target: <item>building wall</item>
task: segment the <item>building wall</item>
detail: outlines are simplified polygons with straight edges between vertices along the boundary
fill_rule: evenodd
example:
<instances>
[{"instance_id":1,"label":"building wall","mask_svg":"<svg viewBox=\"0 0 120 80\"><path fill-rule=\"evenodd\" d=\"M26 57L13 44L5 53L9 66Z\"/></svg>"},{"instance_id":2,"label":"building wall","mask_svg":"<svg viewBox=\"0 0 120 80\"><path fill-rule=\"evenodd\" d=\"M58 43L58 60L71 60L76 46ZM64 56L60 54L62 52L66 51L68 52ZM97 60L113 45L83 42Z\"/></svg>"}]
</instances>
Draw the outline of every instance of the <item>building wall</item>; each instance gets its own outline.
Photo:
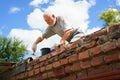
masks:
<instances>
[{"instance_id":1,"label":"building wall","mask_svg":"<svg viewBox=\"0 0 120 80\"><path fill-rule=\"evenodd\" d=\"M1 79L6 80L120 80L120 24L117 24L110 27L104 28L89 35L84 36L75 42L64 46L62 46L55 51L43 56L40 56L40 57L29 62L28 63L28 59L23 61L24 62L19 63L12 69L7 72L3 73Z\"/></svg>"}]
</instances>

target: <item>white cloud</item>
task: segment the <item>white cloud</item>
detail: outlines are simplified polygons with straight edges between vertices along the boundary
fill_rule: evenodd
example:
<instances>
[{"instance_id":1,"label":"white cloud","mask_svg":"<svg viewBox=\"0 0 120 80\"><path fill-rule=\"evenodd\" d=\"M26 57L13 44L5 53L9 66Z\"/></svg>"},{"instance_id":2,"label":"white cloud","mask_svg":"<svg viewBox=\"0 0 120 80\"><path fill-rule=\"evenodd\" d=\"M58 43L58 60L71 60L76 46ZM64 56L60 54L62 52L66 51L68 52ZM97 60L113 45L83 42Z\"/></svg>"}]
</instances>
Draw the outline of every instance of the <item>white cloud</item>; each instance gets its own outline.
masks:
<instances>
[{"instance_id":1,"label":"white cloud","mask_svg":"<svg viewBox=\"0 0 120 80\"><path fill-rule=\"evenodd\" d=\"M9 34L9 37L14 37L18 38L18 39L23 41L25 44L26 46L27 44L27 49L31 51L31 47L33 43L33 40L34 42L36 38L41 35L41 32L38 30L31 30L30 32L30 30L16 29L12 29Z\"/></svg>"},{"instance_id":2,"label":"white cloud","mask_svg":"<svg viewBox=\"0 0 120 80\"><path fill-rule=\"evenodd\" d=\"M119 7L120 5L120 0L116 0L116 3Z\"/></svg>"},{"instance_id":3,"label":"white cloud","mask_svg":"<svg viewBox=\"0 0 120 80\"><path fill-rule=\"evenodd\" d=\"M40 3L41 4L44 4L49 2L49 0L32 0L34 1L30 2L30 5L36 7L38 7Z\"/></svg>"},{"instance_id":4,"label":"white cloud","mask_svg":"<svg viewBox=\"0 0 120 80\"><path fill-rule=\"evenodd\" d=\"M21 9L17 7L11 7L9 10L10 13L16 13L20 11Z\"/></svg>"},{"instance_id":5,"label":"white cloud","mask_svg":"<svg viewBox=\"0 0 120 80\"><path fill-rule=\"evenodd\" d=\"M38 8L34 9L34 11L30 13L27 17L27 22L30 27L34 28L38 28L42 30L44 30L45 29L47 25L43 19L43 15L42 17L43 12L39 9Z\"/></svg>"}]
</instances>

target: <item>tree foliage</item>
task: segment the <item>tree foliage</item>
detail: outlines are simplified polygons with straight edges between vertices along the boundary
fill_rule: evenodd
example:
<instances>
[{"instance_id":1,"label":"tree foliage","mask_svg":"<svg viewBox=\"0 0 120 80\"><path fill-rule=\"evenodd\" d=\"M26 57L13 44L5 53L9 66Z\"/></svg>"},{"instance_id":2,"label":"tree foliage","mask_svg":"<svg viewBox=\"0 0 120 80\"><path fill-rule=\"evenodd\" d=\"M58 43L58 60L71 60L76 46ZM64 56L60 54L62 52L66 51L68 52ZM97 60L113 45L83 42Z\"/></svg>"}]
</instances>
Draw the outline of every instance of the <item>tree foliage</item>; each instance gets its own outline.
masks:
<instances>
[{"instance_id":1,"label":"tree foliage","mask_svg":"<svg viewBox=\"0 0 120 80\"><path fill-rule=\"evenodd\" d=\"M24 55L27 53L27 49L25 45L24 46L23 42L15 38L6 38L0 37L0 62L17 62L23 59Z\"/></svg>"},{"instance_id":2,"label":"tree foliage","mask_svg":"<svg viewBox=\"0 0 120 80\"><path fill-rule=\"evenodd\" d=\"M117 10L112 8L107 9L109 10L104 11L100 14L99 19L106 21L105 22L105 26L110 26L115 24L119 22L120 20L120 11Z\"/></svg>"}]
</instances>

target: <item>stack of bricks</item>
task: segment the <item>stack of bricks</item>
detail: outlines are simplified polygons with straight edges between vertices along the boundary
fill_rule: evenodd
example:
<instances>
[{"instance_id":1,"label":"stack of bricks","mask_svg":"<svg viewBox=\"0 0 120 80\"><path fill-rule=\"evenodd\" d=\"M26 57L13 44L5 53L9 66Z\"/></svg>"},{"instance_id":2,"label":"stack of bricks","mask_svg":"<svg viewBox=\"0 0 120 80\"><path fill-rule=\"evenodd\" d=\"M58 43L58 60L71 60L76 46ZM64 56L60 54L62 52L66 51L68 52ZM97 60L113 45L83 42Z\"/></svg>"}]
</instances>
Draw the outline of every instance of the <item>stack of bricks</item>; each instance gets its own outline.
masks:
<instances>
[{"instance_id":1,"label":"stack of bricks","mask_svg":"<svg viewBox=\"0 0 120 80\"><path fill-rule=\"evenodd\" d=\"M120 78L120 24L118 24L105 28L102 29L89 35L84 36L78 40L72 43L59 48L59 49L55 51L40 57L30 62L22 62L26 65L22 67L25 69L24 70L15 74L15 68L9 71L2 74L3 76L2 80L119 80Z\"/></svg>"}]
</instances>

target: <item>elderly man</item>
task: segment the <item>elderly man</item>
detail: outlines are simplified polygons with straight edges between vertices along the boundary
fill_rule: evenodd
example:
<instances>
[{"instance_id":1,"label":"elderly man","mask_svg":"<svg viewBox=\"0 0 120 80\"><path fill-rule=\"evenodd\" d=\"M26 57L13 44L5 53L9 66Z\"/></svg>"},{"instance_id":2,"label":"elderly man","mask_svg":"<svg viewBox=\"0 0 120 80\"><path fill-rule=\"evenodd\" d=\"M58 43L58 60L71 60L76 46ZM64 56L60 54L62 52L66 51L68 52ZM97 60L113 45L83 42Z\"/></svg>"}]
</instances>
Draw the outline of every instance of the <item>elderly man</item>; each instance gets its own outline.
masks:
<instances>
[{"instance_id":1,"label":"elderly man","mask_svg":"<svg viewBox=\"0 0 120 80\"><path fill-rule=\"evenodd\" d=\"M37 47L37 44L43 40L44 38L48 38L56 34L57 34L61 37L60 44L65 44L66 40L68 42L72 42L80 38L83 34L83 32L77 29L71 25L70 24L65 18L65 17L60 16L56 16L53 12L49 11L45 11L43 15L44 19L48 25L48 26L44 34L43 35L38 37L34 43L32 47L33 52L35 52Z\"/></svg>"}]
</instances>

